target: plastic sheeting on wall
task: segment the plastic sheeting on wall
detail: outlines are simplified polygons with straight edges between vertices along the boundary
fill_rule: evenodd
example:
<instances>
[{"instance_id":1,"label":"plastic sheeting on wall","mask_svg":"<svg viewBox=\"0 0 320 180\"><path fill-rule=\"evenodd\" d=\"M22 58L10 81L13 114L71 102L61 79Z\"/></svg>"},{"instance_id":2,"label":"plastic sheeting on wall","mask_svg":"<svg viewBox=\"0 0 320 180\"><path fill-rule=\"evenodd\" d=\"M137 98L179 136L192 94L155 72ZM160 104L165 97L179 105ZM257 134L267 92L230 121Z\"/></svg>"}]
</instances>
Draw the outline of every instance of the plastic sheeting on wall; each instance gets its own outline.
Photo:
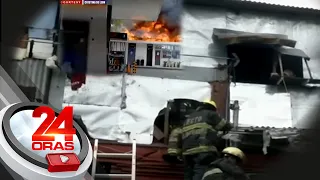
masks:
<instances>
[{"instance_id":1,"label":"plastic sheeting on wall","mask_svg":"<svg viewBox=\"0 0 320 180\"><path fill-rule=\"evenodd\" d=\"M211 97L211 87L209 83L203 82L180 80L160 78L156 78L139 76L126 76L126 102L127 108L122 111L123 115L120 119L119 124L122 124L123 131L129 131L133 133L133 134L137 133L142 143L143 142L150 141L147 143L152 143L153 126L155 118L158 114L161 109L166 106L167 100L171 99L180 98L184 98L193 99L201 101L207 99Z\"/></svg>"},{"instance_id":2,"label":"plastic sheeting on wall","mask_svg":"<svg viewBox=\"0 0 320 180\"><path fill-rule=\"evenodd\" d=\"M88 75L86 78L86 84L77 91L72 91L71 88L70 83L66 85L64 95L64 103L71 104L92 105L97 106L101 106L120 107L121 103L122 76L92 76Z\"/></svg>"},{"instance_id":3,"label":"plastic sheeting on wall","mask_svg":"<svg viewBox=\"0 0 320 180\"><path fill-rule=\"evenodd\" d=\"M238 123L239 123L239 127L255 127L260 126L280 128L287 127L292 127L291 106L291 101L289 93L273 93L268 91L268 87L265 85L256 85L241 83L237 83L236 86L230 86L230 96L231 102L238 99L240 107ZM233 123L233 111L231 111L230 119Z\"/></svg>"},{"instance_id":4,"label":"plastic sheeting on wall","mask_svg":"<svg viewBox=\"0 0 320 180\"><path fill-rule=\"evenodd\" d=\"M66 87L65 92L64 105L73 105L75 114L81 115L86 125L91 136L95 138L110 140L116 140L120 142L129 142L135 136L138 143L145 144L151 144L153 139L153 129L154 121L159 112L166 104L167 100L177 98L188 98L198 100L203 100L211 97L211 87L209 83L192 81L185 81L170 79L155 78L138 76L126 76L126 108L122 110L120 108L121 76L107 76L103 77L89 76L86 84L83 90L79 90L79 92L72 92L70 87ZM126 132L130 132L130 137ZM115 85L116 81L119 84ZM111 103L114 101L118 103ZM106 96L108 94L111 96Z\"/></svg>"},{"instance_id":5,"label":"plastic sheeting on wall","mask_svg":"<svg viewBox=\"0 0 320 180\"><path fill-rule=\"evenodd\" d=\"M213 67L215 67L219 64L226 64L226 59L213 58L209 56L223 57L227 57L226 48L218 43L220 42L215 42L212 40L213 28L226 28L226 23L225 16L223 15L225 11L217 9L213 10L210 8L203 8L196 7L192 8L186 8L183 12L182 17L182 54L188 54L192 55L205 56L203 57L182 56L183 65L188 66Z\"/></svg>"},{"instance_id":6,"label":"plastic sheeting on wall","mask_svg":"<svg viewBox=\"0 0 320 180\"><path fill-rule=\"evenodd\" d=\"M73 106L74 112L74 114L81 115L84 123L87 127L90 136L94 138L113 140L124 139L120 136L126 133L124 132L119 132L118 121L119 120L120 108L114 107L103 106L87 105L64 103L63 106Z\"/></svg>"}]
</instances>

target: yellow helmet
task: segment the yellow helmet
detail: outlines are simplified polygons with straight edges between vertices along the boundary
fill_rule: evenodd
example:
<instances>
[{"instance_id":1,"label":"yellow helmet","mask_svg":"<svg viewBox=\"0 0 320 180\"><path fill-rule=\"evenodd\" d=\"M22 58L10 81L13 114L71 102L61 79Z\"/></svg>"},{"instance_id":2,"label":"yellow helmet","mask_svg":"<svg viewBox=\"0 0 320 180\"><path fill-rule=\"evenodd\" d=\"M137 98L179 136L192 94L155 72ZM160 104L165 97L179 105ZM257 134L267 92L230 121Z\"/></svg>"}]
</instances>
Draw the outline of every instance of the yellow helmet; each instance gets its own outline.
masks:
<instances>
[{"instance_id":1,"label":"yellow helmet","mask_svg":"<svg viewBox=\"0 0 320 180\"><path fill-rule=\"evenodd\" d=\"M216 103L212 100L206 100L202 102L208 104L209 104L215 107L216 109L217 107Z\"/></svg>"},{"instance_id":2,"label":"yellow helmet","mask_svg":"<svg viewBox=\"0 0 320 180\"><path fill-rule=\"evenodd\" d=\"M232 147L228 147L224 149L223 149L222 153L225 154L231 155L236 157L240 159L240 160L244 162L246 159L246 157L242 150L238 149L240 148Z\"/></svg>"}]
</instances>

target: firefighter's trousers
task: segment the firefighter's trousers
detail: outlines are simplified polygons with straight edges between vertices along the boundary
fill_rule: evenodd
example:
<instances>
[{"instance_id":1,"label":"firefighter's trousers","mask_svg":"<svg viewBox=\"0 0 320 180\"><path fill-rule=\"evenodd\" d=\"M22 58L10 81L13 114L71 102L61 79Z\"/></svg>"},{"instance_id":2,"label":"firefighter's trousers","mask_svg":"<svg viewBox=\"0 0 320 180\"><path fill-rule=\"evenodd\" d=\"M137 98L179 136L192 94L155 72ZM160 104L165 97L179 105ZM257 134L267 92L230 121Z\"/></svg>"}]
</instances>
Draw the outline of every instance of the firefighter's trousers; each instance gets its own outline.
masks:
<instances>
[{"instance_id":1,"label":"firefighter's trousers","mask_svg":"<svg viewBox=\"0 0 320 180\"><path fill-rule=\"evenodd\" d=\"M218 158L215 152L206 152L205 153L201 153L197 154L189 155L184 156L183 160L184 162L184 180L201 180L209 165L211 163L217 159Z\"/></svg>"}]
</instances>

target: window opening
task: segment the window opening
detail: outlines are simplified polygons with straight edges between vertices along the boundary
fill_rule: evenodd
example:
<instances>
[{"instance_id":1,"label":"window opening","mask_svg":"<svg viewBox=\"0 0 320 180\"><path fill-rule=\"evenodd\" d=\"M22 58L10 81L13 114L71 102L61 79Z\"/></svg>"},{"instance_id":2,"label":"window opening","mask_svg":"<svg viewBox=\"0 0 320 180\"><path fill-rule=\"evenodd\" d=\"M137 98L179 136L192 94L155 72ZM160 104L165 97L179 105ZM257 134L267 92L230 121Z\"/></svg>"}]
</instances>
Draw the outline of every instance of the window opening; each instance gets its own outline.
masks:
<instances>
[{"instance_id":1,"label":"window opening","mask_svg":"<svg viewBox=\"0 0 320 180\"><path fill-rule=\"evenodd\" d=\"M254 44L236 44L234 45L228 45L227 47L228 57L234 58L233 53L234 53L240 58L240 62L235 68L235 78L236 82L246 83L263 84L270 84L270 76L272 71L274 59L277 59L277 54L272 47L268 45Z\"/></svg>"}]
</instances>

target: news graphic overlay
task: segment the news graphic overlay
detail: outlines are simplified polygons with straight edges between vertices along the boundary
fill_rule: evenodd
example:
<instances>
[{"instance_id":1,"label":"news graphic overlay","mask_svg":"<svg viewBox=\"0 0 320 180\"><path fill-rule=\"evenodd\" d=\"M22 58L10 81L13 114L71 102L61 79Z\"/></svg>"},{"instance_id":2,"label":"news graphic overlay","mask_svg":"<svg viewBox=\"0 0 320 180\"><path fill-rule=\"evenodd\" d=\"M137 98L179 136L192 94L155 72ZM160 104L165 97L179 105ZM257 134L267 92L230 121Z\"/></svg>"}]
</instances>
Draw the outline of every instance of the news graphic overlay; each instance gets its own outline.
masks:
<instances>
[{"instance_id":1,"label":"news graphic overlay","mask_svg":"<svg viewBox=\"0 0 320 180\"><path fill-rule=\"evenodd\" d=\"M83 0L83 5L104 5L108 2L105 0L97 0L99 1L93 0Z\"/></svg>"},{"instance_id":2,"label":"news graphic overlay","mask_svg":"<svg viewBox=\"0 0 320 180\"><path fill-rule=\"evenodd\" d=\"M56 118L55 113L50 107L46 106L42 106L32 110L27 110L21 111L12 116L10 123L11 127L15 126L17 124L25 123L25 132L29 130L32 135L31 146L31 150L36 153L43 157L51 152L60 151L73 151L78 155L80 151L80 144L79 140L76 135L76 130L73 126L73 107L65 107ZM20 130L21 129L17 128L12 130L16 137L26 137L24 132L21 136ZM22 138L17 139L22 143L27 144L27 142L24 142ZM43 118L43 114L47 114L45 118Z\"/></svg>"},{"instance_id":3,"label":"news graphic overlay","mask_svg":"<svg viewBox=\"0 0 320 180\"><path fill-rule=\"evenodd\" d=\"M106 0L60 0L60 4L65 5L106 5L108 1Z\"/></svg>"},{"instance_id":4,"label":"news graphic overlay","mask_svg":"<svg viewBox=\"0 0 320 180\"><path fill-rule=\"evenodd\" d=\"M17 161L23 158L24 166L30 169L31 165L27 166L28 162L36 166L41 169L41 177L44 174L49 176L43 179L55 179L52 177L57 177L56 173L59 173L60 179L74 179L75 176L82 178L91 164L92 158L92 152L90 143L85 133L73 119L73 107L66 107L60 111L54 109L46 105L28 102L26 103L20 103L12 105L2 110L1 109L0 118L2 117L2 127L3 139L6 141L7 145L0 140L2 150L6 148L6 152L13 151L18 157L13 160ZM6 159L6 156L1 156L2 159ZM7 164L11 164L10 160L5 163ZM39 168L38 170L34 170L34 172L40 172Z\"/></svg>"},{"instance_id":5,"label":"news graphic overlay","mask_svg":"<svg viewBox=\"0 0 320 180\"><path fill-rule=\"evenodd\" d=\"M21 111L13 115L10 125L12 126L20 120L22 116L25 116L24 121L28 121L29 129L34 132L32 135L32 139L31 150L36 153L43 157L45 154L47 160L49 164L48 171L51 172L76 171L80 165L80 162L77 156L80 152L80 144L79 140L76 135L76 130L73 126L73 108L69 106L64 108L56 118L54 110L47 106L42 106L32 110L27 110ZM12 131L16 137L25 137L20 135L19 131ZM19 141L24 144L28 144L20 138ZM45 113L46 116L43 121L42 117ZM20 117L16 118L14 117L19 115Z\"/></svg>"}]
</instances>

